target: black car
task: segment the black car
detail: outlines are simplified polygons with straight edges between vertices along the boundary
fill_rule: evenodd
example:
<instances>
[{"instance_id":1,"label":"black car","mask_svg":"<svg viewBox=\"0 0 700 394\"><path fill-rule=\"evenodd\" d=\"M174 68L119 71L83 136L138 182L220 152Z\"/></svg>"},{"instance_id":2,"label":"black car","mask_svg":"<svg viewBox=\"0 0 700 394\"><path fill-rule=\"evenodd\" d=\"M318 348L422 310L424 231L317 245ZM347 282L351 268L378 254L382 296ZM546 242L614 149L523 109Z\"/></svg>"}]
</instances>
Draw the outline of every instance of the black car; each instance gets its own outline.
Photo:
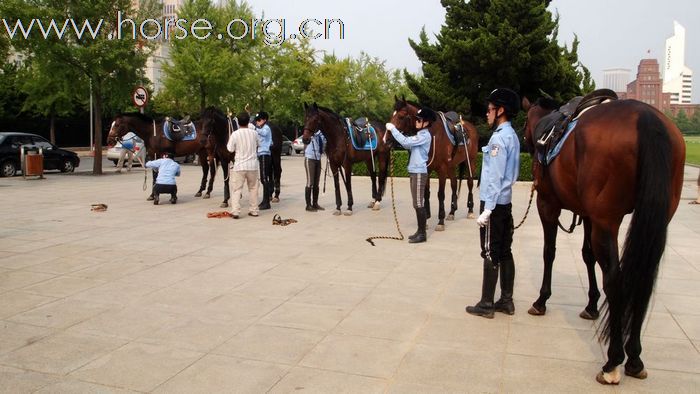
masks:
<instances>
[{"instance_id":1,"label":"black car","mask_svg":"<svg viewBox=\"0 0 700 394\"><path fill-rule=\"evenodd\" d=\"M62 172L72 172L79 166L80 160L77 154L74 152L59 148L40 136L35 134L14 132L0 132L0 177L10 177L21 171L20 148L23 145L27 145L42 148L43 152L43 166L45 170L59 170Z\"/></svg>"}]
</instances>

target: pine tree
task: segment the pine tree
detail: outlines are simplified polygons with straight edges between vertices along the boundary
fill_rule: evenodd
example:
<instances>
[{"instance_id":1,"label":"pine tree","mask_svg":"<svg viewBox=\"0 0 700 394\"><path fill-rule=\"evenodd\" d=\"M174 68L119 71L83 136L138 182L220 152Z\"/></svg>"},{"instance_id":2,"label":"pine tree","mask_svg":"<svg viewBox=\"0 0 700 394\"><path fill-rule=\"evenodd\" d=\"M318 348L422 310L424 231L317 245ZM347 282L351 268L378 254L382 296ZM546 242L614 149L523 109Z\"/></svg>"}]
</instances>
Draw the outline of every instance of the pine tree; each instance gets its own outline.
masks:
<instances>
[{"instance_id":1,"label":"pine tree","mask_svg":"<svg viewBox=\"0 0 700 394\"><path fill-rule=\"evenodd\" d=\"M472 0L468 2L461 0L441 0L442 5L446 8L446 20L434 43L430 42L424 30L417 41L408 40L423 65L423 77L405 74L408 85L421 102L438 109L454 109L460 111L470 111L478 116L483 114L485 99L493 88L509 87L530 98L540 97L542 91L559 100L568 99L594 88L589 71L577 60L578 38L574 39L570 49L557 43L558 18L546 9L551 0Z\"/></svg>"}]
</instances>

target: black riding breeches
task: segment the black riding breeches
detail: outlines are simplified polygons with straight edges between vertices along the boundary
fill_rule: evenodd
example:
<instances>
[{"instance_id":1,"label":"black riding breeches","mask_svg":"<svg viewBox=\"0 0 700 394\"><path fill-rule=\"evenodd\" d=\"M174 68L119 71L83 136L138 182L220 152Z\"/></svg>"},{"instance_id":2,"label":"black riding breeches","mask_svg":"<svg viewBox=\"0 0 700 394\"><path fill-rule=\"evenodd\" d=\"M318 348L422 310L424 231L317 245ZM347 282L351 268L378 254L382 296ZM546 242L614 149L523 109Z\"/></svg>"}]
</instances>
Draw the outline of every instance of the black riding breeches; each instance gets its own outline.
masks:
<instances>
[{"instance_id":1,"label":"black riding breeches","mask_svg":"<svg viewBox=\"0 0 700 394\"><path fill-rule=\"evenodd\" d=\"M513 259L511 246L512 247L514 227L512 212L512 204L496 205L490 216L488 224L480 229L481 257L492 262L494 266L499 265L501 261ZM481 200L480 213L484 211L484 202Z\"/></svg>"},{"instance_id":2,"label":"black riding breeches","mask_svg":"<svg viewBox=\"0 0 700 394\"><path fill-rule=\"evenodd\" d=\"M315 188L319 187L321 171L321 161L307 158L305 158L305 162L306 176L307 180L306 187Z\"/></svg>"}]
</instances>

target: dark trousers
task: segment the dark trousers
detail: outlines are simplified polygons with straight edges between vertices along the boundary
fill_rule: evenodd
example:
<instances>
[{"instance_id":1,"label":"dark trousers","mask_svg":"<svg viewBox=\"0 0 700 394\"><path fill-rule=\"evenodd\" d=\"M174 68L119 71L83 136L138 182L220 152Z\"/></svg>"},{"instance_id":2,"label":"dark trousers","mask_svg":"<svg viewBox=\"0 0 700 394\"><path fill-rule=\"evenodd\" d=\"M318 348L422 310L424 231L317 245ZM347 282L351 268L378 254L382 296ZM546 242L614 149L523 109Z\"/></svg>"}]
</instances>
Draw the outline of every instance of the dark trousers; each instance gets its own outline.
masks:
<instances>
[{"instance_id":1,"label":"dark trousers","mask_svg":"<svg viewBox=\"0 0 700 394\"><path fill-rule=\"evenodd\" d=\"M271 157L271 163L273 171L272 171L274 187L274 196L278 198L280 194L281 188L281 177L282 171L281 160L281 156L274 153Z\"/></svg>"},{"instance_id":2,"label":"dark trousers","mask_svg":"<svg viewBox=\"0 0 700 394\"><path fill-rule=\"evenodd\" d=\"M271 155L258 155L259 162L260 176L260 181L263 187L263 195L261 205L266 205L270 203L271 196L273 191L274 184L273 177Z\"/></svg>"},{"instance_id":3,"label":"dark trousers","mask_svg":"<svg viewBox=\"0 0 700 394\"><path fill-rule=\"evenodd\" d=\"M426 193L429 193L429 178L427 173L409 173L410 186L414 209L421 208L425 207Z\"/></svg>"},{"instance_id":4,"label":"dark trousers","mask_svg":"<svg viewBox=\"0 0 700 394\"><path fill-rule=\"evenodd\" d=\"M170 194L172 199L177 197L177 187L176 185L172 185L160 184L156 183L153 187L153 191L154 197L158 197L160 193L165 194Z\"/></svg>"},{"instance_id":5,"label":"dark trousers","mask_svg":"<svg viewBox=\"0 0 700 394\"><path fill-rule=\"evenodd\" d=\"M512 203L505 205L496 205L490 217L488 225L480 228L481 256L486 260L490 261L494 266L498 266L502 261L513 260L512 249L511 249L513 240L514 226L512 214ZM482 201L480 207L480 212L484 211L484 202Z\"/></svg>"},{"instance_id":6,"label":"dark trousers","mask_svg":"<svg viewBox=\"0 0 700 394\"><path fill-rule=\"evenodd\" d=\"M305 165L307 180L306 187L310 188L319 187L321 172L321 161L307 158L305 158Z\"/></svg>"}]
</instances>

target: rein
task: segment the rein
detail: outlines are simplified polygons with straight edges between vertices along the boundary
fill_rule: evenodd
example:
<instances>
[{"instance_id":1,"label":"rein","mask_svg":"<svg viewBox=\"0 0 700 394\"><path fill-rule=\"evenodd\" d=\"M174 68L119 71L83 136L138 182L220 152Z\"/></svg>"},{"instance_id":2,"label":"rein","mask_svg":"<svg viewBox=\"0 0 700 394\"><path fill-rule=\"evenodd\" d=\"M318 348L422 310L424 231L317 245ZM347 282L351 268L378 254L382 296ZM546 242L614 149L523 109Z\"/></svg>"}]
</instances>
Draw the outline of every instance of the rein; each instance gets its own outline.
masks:
<instances>
[{"instance_id":1,"label":"rein","mask_svg":"<svg viewBox=\"0 0 700 394\"><path fill-rule=\"evenodd\" d=\"M392 208L394 219L395 224L400 237L390 236L371 236L366 239L372 246L376 246L373 240L378 239L389 239L401 241L404 240L404 236L401 231L397 216L395 200L394 189L394 152L393 149L390 153L390 184L392 204Z\"/></svg>"},{"instance_id":2,"label":"rein","mask_svg":"<svg viewBox=\"0 0 700 394\"><path fill-rule=\"evenodd\" d=\"M531 188L531 192L527 208L523 218L518 225L514 227L514 231L515 230L519 228L523 225L525 221L528 216L530 208L532 203L535 190L535 185L534 182Z\"/></svg>"}]
</instances>

